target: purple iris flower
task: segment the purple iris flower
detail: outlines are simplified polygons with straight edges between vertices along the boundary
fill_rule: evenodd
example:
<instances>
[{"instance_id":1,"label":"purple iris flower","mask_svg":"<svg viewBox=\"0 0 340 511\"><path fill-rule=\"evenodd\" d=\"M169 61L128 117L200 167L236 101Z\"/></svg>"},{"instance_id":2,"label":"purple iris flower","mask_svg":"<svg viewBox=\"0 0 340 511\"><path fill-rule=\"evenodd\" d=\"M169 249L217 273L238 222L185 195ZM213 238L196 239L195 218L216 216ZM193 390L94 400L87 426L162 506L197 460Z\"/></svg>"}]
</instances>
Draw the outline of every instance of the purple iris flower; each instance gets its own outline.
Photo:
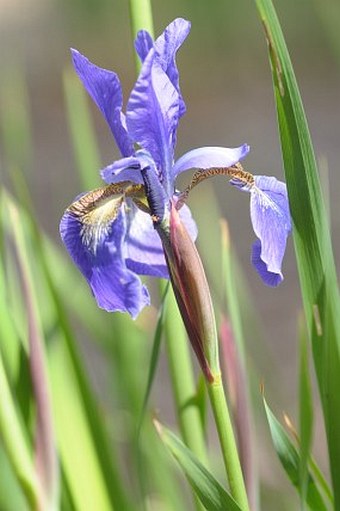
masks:
<instances>
[{"instance_id":1,"label":"purple iris flower","mask_svg":"<svg viewBox=\"0 0 340 511\"><path fill-rule=\"evenodd\" d=\"M122 110L123 103L122 90L118 76L113 72L96 66L76 50L72 50L74 67L83 84L109 125L122 157L100 172L106 186L84 194L77 198L64 213L60 226L62 240L75 263L87 280L99 306L108 311L129 312L134 319L150 300L147 288L140 280L139 275L169 278L161 240L155 227L167 229L171 203L177 203L181 219L192 239L196 239L197 229L188 207L178 199L182 196L175 190L175 180L180 173L189 169L229 169L233 184L251 193L251 218L258 241L253 250L253 263L264 281L270 285L276 285L282 280L281 265L290 225L286 186L272 177L256 176L252 185L239 178L238 162L248 154L250 147L246 144L236 148L204 147L192 150L174 162L174 153L178 123L186 108L180 91L178 71L175 60L176 53L190 31L190 22L176 18L154 42L146 30L138 33L135 46L142 63L141 71L127 103L125 115Z\"/></svg>"}]
</instances>

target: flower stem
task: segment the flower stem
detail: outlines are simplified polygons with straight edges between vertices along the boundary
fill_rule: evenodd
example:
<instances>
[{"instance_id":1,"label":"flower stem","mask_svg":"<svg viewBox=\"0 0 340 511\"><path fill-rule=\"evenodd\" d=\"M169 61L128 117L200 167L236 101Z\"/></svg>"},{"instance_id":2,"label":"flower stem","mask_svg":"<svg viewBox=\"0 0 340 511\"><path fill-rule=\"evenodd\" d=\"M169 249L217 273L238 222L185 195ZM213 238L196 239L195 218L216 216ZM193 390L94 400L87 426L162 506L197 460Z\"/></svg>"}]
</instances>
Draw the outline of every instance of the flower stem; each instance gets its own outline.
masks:
<instances>
[{"instance_id":1,"label":"flower stem","mask_svg":"<svg viewBox=\"0 0 340 511\"><path fill-rule=\"evenodd\" d=\"M184 442L205 466L209 465L205 443L204 432L202 420L199 409L195 400L196 390L190 354L190 348L185 331L172 290L169 290L168 297L167 310L165 320L165 332L167 355L171 380L179 426ZM204 509L197 499L196 504L198 510ZM161 288L165 284L161 281Z\"/></svg>"},{"instance_id":2,"label":"flower stem","mask_svg":"<svg viewBox=\"0 0 340 511\"><path fill-rule=\"evenodd\" d=\"M230 417L223 385L220 375L215 375L215 380L211 383L207 383L209 395L219 438L225 466L229 482L231 493L235 500L243 511L249 511L248 501L242 472L232 425Z\"/></svg>"}]
</instances>

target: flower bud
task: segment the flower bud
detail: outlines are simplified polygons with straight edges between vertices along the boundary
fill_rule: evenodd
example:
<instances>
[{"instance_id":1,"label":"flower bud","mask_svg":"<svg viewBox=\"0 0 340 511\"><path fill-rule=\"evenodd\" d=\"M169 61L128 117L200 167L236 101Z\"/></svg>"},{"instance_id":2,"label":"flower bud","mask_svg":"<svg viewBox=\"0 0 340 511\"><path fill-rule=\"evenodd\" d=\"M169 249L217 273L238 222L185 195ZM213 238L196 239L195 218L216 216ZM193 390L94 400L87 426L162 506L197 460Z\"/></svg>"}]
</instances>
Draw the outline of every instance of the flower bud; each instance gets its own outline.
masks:
<instances>
[{"instance_id":1,"label":"flower bud","mask_svg":"<svg viewBox=\"0 0 340 511\"><path fill-rule=\"evenodd\" d=\"M171 203L170 216L170 227L168 231L161 228L157 229L162 240L171 279L177 303L191 343L205 376L210 383L219 377L218 347L214 312L210 292L201 260L195 245L182 222L177 210Z\"/></svg>"}]
</instances>

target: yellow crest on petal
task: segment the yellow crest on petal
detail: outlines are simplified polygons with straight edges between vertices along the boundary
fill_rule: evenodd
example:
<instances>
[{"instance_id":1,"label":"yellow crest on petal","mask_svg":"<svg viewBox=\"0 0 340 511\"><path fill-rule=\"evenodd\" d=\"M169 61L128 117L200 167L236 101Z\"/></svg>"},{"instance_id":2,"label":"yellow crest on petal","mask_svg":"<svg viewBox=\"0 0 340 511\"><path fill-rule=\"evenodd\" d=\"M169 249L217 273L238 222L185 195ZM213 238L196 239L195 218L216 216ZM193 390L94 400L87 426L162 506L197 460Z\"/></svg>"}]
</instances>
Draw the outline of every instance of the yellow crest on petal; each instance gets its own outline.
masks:
<instances>
[{"instance_id":1,"label":"yellow crest on petal","mask_svg":"<svg viewBox=\"0 0 340 511\"><path fill-rule=\"evenodd\" d=\"M110 234L112 224L117 217L120 209L126 197L136 198L139 201L143 195L143 185L137 185L128 181L112 184L94 190L83 195L68 207L67 212L76 217L82 225L81 234L82 241L85 246L95 254L101 241Z\"/></svg>"}]
</instances>

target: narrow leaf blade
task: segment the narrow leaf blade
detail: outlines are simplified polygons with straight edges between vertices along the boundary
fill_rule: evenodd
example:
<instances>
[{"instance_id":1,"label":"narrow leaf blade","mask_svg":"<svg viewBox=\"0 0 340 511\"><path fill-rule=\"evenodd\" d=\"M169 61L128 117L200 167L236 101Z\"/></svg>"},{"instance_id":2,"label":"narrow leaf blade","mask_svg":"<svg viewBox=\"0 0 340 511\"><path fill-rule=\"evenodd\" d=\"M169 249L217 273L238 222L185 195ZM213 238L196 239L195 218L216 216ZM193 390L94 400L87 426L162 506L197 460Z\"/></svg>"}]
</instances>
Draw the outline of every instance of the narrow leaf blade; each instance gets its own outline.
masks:
<instances>
[{"instance_id":1,"label":"narrow leaf blade","mask_svg":"<svg viewBox=\"0 0 340 511\"><path fill-rule=\"evenodd\" d=\"M293 225L294 240L307 326L312 342L314 360L323 408L333 484L335 496L335 507L340 508L340 413L340 332L340 301L326 209L324 203L313 148L299 91L288 52L277 16L271 0L255 0L265 30L272 70L283 158Z\"/></svg>"},{"instance_id":2,"label":"narrow leaf blade","mask_svg":"<svg viewBox=\"0 0 340 511\"><path fill-rule=\"evenodd\" d=\"M273 444L277 454L286 473L292 483L298 489L299 493L301 490L299 486L299 476L300 458L298 452L285 431L273 413L264 399L264 404ZM306 497L307 503L311 510L318 511L327 511L327 508L311 475L308 476L307 484Z\"/></svg>"},{"instance_id":3,"label":"narrow leaf blade","mask_svg":"<svg viewBox=\"0 0 340 511\"><path fill-rule=\"evenodd\" d=\"M159 422L155 421L155 425L160 436L163 442L177 461L197 495L208 511L240 511L239 507L230 494L223 488L209 471L204 467L187 447L180 441L178 437L165 427L161 426Z\"/></svg>"},{"instance_id":4,"label":"narrow leaf blade","mask_svg":"<svg viewBox=\"0 0 340 511\"><path fill-rule=\"evenodd\" d=\"M301 498L302 502L305 500L306 496L308 480L308 463L311 448L313 427L313 404L310 377L309 373L307 336L303 319L300 318L299 332L300 342L300 360L299 383L299 418L300 440L300 457L299 480L299 484L301 492Z\"/></svg>"}]
</instances>

